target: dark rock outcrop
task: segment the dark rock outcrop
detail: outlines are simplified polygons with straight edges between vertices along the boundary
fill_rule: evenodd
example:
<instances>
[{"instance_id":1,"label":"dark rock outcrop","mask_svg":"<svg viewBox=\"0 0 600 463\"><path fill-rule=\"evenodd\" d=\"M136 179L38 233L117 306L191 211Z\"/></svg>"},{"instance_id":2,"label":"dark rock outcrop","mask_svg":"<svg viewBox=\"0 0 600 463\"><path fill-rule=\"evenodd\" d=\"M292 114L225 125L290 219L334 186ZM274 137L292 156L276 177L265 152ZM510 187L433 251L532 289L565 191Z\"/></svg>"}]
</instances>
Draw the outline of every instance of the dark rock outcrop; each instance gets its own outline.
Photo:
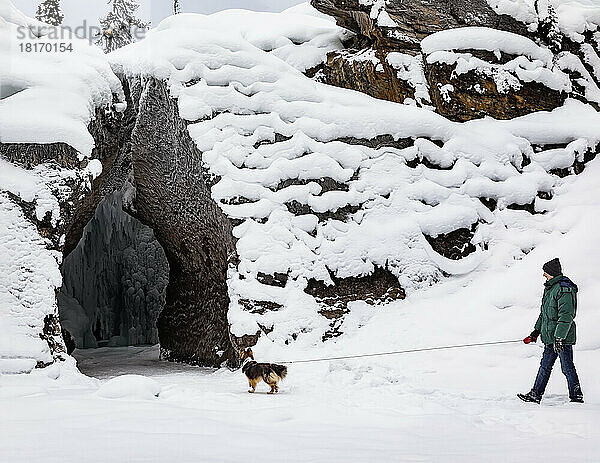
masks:
<instances>
[{"instance_id":1,"label":"dark rock outcrop","mask_svg":"<svg viewBox=\"0 0 600 463\"><path fill-rule=\"evenodd\" d=\"M238 361L227 319L229 300L226 281L228 266L235 258L235 249L230 222L210 196L211 180L202 166L200 153L188 134L186 123L179 116L176 101L170 98L165 84L159 81L135 79L129 82L122 78L129 108L122 114L100 109L88 128L96 141L92 157L101 161L104 170L90 185L83 176L69 185L71 193L61 199L61 219L51 230L45 222L36 219L33 205L16 198L27 218L38 226L39 233L48 238L48 246L60 251L66 257L74 250L81 238L85 227L95 214L97 206L106 196L124 190L131 197L126 210L152 229L166 254L170 268L165 307L158 321L158 333L165 358L208 366L235 365ZM87 161L80 162L76 151L66 145L0 144L0 156L29 170L43 163L57 168L82 169ZM46 324L42 336L47 341L55 359L60 360L66 351L56 313Z\"/></svg>"},{"instance_id":2,"label":"dark rock outcrop","mask_svg":"<svg viewBox=\"0 0 600 463\"><path fill-rule=\"evenodd\" d=\"M64 143L37 144L35 143L28 144L14 143L0 143L0 153L5 160L27 169L31 169L36 166L46 162L51 162L63 168L76 168L81 166L81 162L78 159L78 154L76 150L70 146Z\"/></svg>"},{"instance_id":3,"label":"dark rock outcrop","mask_svg":"<svg viewBox=\"0 0 600 463\"><path fill-rule=\"evenodd\" d=\"M131 171L130 140L137 114L137 108L131 98L127 82L123 82L127 105L127 109L122 113L107 112L99 110L96 118L90 123L89 130L95 141L95 147L92 153L92 158L100 160L103 167L102 173L93 181L89 191L77 192L72 201L61 214L65 221L65 242L63 252L65 256L71 253L81 239L84 227L92 218L99 203L108 195L123 188Z\"/></svg>"},{"instance_id":4,"label":"dark rock outcrop","mask_svg":"<svg viewBox=\"0 0 600 463\"><path fill-rule=\"evenodd\" d=\"M471 242L477 225L473 225L471 229L465 228L460 228L451 232L433 237L432 236L424 235L427 240L434 250L441 255L452 260L459 260L476 251L476 247Z\"/></svg>"},{"instance_id":5,"label":"dark rock outcrop","mask_svg":"<svg viewBox=\"0 0 600 463\"><path fill-rule=\"evenodd\" d=\"M382 26L377 23L377 18L373 18L371 6L363 4L357 0L312 0L311 4L320 11L335 18L338 25L354 32L372 44L373 48L388 51L402 51L412 54L420 53L420 41L427 36L438 31L470 25L488 27L527 35L527 29L525 25L508 16L495 13L485 0L433 0L429 1L415 0L393 0L385 2L384 10L396 25L392 26L387 25Z\"/></svg>"},{"instance_id":6,"label":"dark rock outcrop","mask_svg":"<svg viewBox=\"0 0 600 463\"><path fill-rule=\"evenodd\" d=\"M519 88L499 89L493 76L477 69L458 75L454 72L457 67L441 63L427 63L427 56L421 56L420 42L426 37L439 31L469 26L486 27L518 34L544 41L543 29L537 34L529 31L526 25L507 15L498 15L484 0L466 1L433 0L429 1L411 0L391 0L382 5L365 5L357 0L312 0L312 5L322 12L334 17L340 26L355 32L357 36L347 50L331 53L314 78L328 84L360 91L376 98L402 103L408 98L415 100L417 104L431 105L441 114L454 121L465 121L486 116L502 119L509 119L537 111L554 109L563 103L567 95L535 82L521 82ZM407 73L394 67L390 59L391 53L415 56L412 67L421 66L423 75L429 89L429 95L415 98L416 89L414 81L407 77ZM474 51L474 55L491 64L495 64L497 60L492 53ZM516 75L513 80L520 82ZM504 63L509 59L503 56Z\"/></svg>"},{"instance_id":7,"label":"dark rock outcrop","mask_svg":"<svg viewBox=\"0 0 600 463\"><path fill-rule=\"evenodd\" d=\"M425 65L425 72L427 80L430 84L430 91L431 101L439 113L454 121L466 121L487 116L497 119L510 119L528 114L537 111L550 111L562 105L567 97L566 93L553 90L540 83L534 82L523 83L520 88L507 91L501 90L492 76L473 70L459 76L455 75L455 66L439 63Z\"/></svg>"},{"instance_id":8,"label":"dark rock outcrop","mask_svg":"<svg viewBox=\"0 0 600 463\"><path fill-rule=\"evenodd\" d=\"M64 355L68 352L68 348L63 340L61 329L57 315L52 314L46 316L44 319L44 325L40 338L47 343L53 356L54 360L65 360ZM38 361L36 368L43 368L49 365L48 363Z\"/></svg>"},{"instance_id":9,"label":"dark rock outcrop","mask_svg":"<svg viewBox=\"0 0 600 463\"><path fill-rule=\"evenodd\" d=\"M186 124L179 116L177 104L169 95L166 84L154 79L134 82L144 88L138 103L138 115L132 135L132 161L135 184L135 196L131 213L153 229L166 254L170 269L165 307L158 321L159 338L164 357L173 360L217 367L226 361L233 365L237 362L236 350L231 340L227 318L229 301L226 278L229 264L236 256L231 224L211 197L208 175L202 165L201 152L197 149L188 132Z\"/></svg>"},{"instance_id":10,"label":"dark rock outcrop","mask_svg":"<svg viewBox=\"0 0 600 463\"><path fill-rule=\"evenodd\" d=\"M361 51L351 50L328 53L327 62L322 66L319 75L319 80L330 85L359 91L380 99L401 103L408 98L415 98L415 89L409 82L398 77L398 72L386 62L381 52L375 53L373 49L366 49Z\"/></svg>"},{"instance_id":11,"label":"dark rock outcrop","mask_svg":"<svg viewBox=\"0 0 600 463\"><path fill-rule=\"evenodd\" d=\"M405 290L399 285L397 277L388 270L377 266L370 275L357 277L340 278L330 274L332 280L334 284L329 286L322 282L314 279L309 280L305 292L312 295L323 307L318 313L329 321L329 328L322 336L323 342L343 334L340 329L345 316L350 312L348 304L357 301L363 301L371 305L405 299Z\"/></svg>"},{"instance_id":12,"label":"dark rock outcrop","mask_svg":"<svg viewBox=\"0 0 600 463\"><path fill-rule=\"evenodd\" d=\"M328 285L321 281L313 279L309 280L305 292L313 296L320 302L329 307L346 310L349 302L362 300L370 304L382 302L387 302L405 298L405 291L399 284L397 278L387 269L376 267L371 274L365 276L341 278L331 274L331 278L334 284ZM330 311L326 311L323 315L327 318Z\"/></svg>"}]
</instances>

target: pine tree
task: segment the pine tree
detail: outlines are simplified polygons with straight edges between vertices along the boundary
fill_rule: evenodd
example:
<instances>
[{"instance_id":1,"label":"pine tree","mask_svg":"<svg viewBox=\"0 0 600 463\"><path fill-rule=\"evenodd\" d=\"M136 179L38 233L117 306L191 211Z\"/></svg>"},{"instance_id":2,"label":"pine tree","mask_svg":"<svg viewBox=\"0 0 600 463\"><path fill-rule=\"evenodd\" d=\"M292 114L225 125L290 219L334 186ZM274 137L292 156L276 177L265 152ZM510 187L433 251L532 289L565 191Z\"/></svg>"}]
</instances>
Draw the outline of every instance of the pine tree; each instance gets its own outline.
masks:
<instances>
[{"instance_id":1,"label":"pine tree","mask_svg":"<svg viewBox=\"0 0 600 463\"><path fill-rule=\"evenodd\" d=\"M36 19L40 21L50 25L57 26L61 25L64 18L63 14L60 7L60 0L44 0L38 7L35 15Z\"/></svg>"},{"instance_id":2,"label":"pine tree","mask_svg":"<svg viewBox=\"0 0 600 463\"><path fill-rule=\"evenodd\" d=\"M558 24L558 17L554 6L550 4L547 11L547 15L539 26L545 35L549 47L553 52L558 53L562 48L563 35L560 31Z\"/></svg>"},{"instance_id":3,"label":"pine tree","mask_svg":"<svg viewBox=\"0 0 600 463\"><path fill-rule=\"evenodd\" d=\"M174 14L179 14L181 12L180 8L180 4L179 0L174 0L173 10Z\"/></svg>"},{"instance_id":4,"label":"pine tree","mask_svg":"<svg viewBox=\"0 0 600 463\"><path fill-rule=\"evenodd\" d=\"M136 0L108 0L112 5L111 10L104 19L100 19L101 32L96 43L104 49L107 53L115 50L133 42L134 41L133 32L134 28L145 30L149 25L135 16L135 12L139 6Z\"/></svg>"},{"instance_id":5,"label":"pine tree","mask_svg":"<svg viewBox=\"0 0 600 463\"><path fill-rule=\"evenodd\" d=\"M545 1L535 0L535 7L539 18L538 23L538 33L541 38L554 53L558 53L562 48L563 35L560 31L558 24L558 17L554 6L551 1L547 0Z\"/></svg>"}]
</instances>

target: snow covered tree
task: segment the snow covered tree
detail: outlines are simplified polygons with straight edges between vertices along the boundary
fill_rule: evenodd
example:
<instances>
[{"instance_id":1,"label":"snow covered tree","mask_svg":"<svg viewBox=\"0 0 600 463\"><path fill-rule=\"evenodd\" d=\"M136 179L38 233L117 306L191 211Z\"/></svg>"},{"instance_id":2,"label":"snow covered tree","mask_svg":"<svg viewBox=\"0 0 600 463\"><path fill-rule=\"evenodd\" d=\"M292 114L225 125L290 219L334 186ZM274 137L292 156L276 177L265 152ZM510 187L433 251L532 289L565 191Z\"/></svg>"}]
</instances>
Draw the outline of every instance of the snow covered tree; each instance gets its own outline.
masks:
<instances>
[{"instance_id":1,"label":"snow covered tree","mask_svg":"<svg viewBox=\"0 0 600 463\"><path fill-rule=\"evenodd\" d=\"M64 15L61 10L60 5L60 0L46 0L39 5L38 6L35 16L37 20L54 26L58 26L63 23Z\"/></svg>"},{"instance_id":2,"label":"snow covered tree","mask_svg":"<svg viewBox=\"0 0 600 463\"><path fill-rule=\"evenodd\" d=\"M539 28L540 32L544 35L551 50L556 53L560 51L562 47L562 41L563 37L558 26L558 18L554 6L550 4L547 11L547 15L540 23Z\"/></svg>"},{"instance_id":3,"label":"snow covered tree","mask_svg":"<svg viewBox=\"0 0 600 463\"><path fill-rule=\"evenodd\" d=\"M134 29L143 30L147 29L148 25L135 16L135 12L139 6L136 0L108 0L112 5L111 10L104 19L100 19L101 32L96 43L104 49L107 53L122 47L134 41Z\"/></svg>"},{"instance_id":4,"label":"snow covered tree","mask_svg":"<svg viewBox=\"0 0 600 463\"><path fill-rule=\"evenodd\" d=\"M538 17L538 32L541 38L554 53L558 53L562 48L562 42L563 36L558 25L558 18L555 7L551 1L545 0L535 0L535 6Z\"/></svg>"},{"instance_id":5,"label":"snow covered tree","mask_svg":"<svg viewBox=\"0 0 600 463\"><path fill-rule=\"evenodd\" d=\"M181 12L180 8L180 4L179 0L174 0L173 9L174 14L179 14Z\"/></svg>"}]
</instances>

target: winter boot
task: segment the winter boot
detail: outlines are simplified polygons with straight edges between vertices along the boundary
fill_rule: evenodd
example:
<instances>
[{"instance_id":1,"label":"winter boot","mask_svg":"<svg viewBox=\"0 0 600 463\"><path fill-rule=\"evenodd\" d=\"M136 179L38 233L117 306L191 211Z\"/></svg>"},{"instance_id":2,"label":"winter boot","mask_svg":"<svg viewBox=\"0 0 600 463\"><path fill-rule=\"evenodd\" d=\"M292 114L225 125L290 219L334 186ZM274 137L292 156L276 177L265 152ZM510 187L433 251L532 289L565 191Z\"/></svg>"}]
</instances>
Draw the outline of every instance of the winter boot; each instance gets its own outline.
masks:
<instances>
[{"instance_id":1,"label":"winter boot","mask_svg":"<svg viewBox=\"0 0 600 463\"><path fill-rule=\"evenodd\" d=\"M577 386L576 384L571 392L570 390L570 402L579 403L584 403L583 397L583 393L580 385L578 383Z\"/></svg>"},{"instance_id":2,"label":"winter boot","mask_svg":"<svg viewBox=\"0 0 600 463\"><path fill-rule=\"evenodd\" d=\"M540 404L541 400L541 397L539 397L532 391L528 392L530 393L524 394L517 394L517 397L524 401L525 402L530 402Z\"/></svg>"}]
</instances>

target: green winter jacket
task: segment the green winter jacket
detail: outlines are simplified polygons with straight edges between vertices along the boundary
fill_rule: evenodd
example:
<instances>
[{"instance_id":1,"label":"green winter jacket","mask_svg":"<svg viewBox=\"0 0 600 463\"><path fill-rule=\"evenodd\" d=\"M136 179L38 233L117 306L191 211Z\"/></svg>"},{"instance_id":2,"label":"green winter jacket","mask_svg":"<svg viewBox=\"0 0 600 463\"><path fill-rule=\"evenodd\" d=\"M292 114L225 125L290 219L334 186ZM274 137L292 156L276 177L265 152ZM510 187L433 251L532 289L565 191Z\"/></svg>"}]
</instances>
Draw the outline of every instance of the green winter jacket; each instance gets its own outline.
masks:
<instances>
[{"instance_id":1,"label":"green winter jacket","mask_svg":"<svg viewBox=\"0 0 600 463\"><path fill-rule=\"evenodd\" d=\"M576 326L574 320L577 309L577 286L566 277L559 275L546 282L542 302L540 315L534 328L541 332L541 339L544 345L553 345L556 339L563 339L565 345L572 345L576 343Z\"/></svg>"}]
</instances>

